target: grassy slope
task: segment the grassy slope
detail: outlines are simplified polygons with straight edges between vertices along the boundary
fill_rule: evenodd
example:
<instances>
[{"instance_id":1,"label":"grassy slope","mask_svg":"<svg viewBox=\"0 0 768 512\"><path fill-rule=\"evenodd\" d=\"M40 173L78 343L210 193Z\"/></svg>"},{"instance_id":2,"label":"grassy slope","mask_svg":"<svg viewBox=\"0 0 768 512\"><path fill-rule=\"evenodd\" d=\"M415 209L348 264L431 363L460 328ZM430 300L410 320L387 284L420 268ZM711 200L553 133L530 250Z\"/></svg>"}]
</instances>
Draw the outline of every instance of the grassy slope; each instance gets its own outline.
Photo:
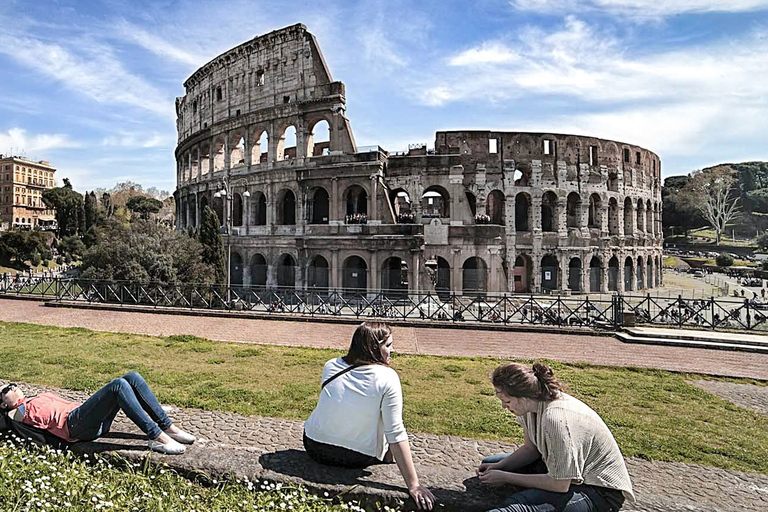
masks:
<instances>
[{"instance_id":1,"label":"grassy slope","mask_svg":"<svg viewBox=\"0 0 768 512\"><path fill-rule=\"evenodd\" d=\"M339 351L223 343L185 336L165 338L67 329L26 324L0 323L1 378L89 391L130 370L140 370L164 403L294 419L306 419L316 403L322 365ZM741 408L687 384L684 375L661 371L553 363L559 376L571 386L571 392L597 410L614 433L625 455L700 464L768 473L768 420L756 413ZM475 437L522 441L522 431L498 405L487 377L499 361L491 358L457 358L397 355L393 363L402 378L405 397L405 422L408 430Z\"/></svg>"}]
</instances>

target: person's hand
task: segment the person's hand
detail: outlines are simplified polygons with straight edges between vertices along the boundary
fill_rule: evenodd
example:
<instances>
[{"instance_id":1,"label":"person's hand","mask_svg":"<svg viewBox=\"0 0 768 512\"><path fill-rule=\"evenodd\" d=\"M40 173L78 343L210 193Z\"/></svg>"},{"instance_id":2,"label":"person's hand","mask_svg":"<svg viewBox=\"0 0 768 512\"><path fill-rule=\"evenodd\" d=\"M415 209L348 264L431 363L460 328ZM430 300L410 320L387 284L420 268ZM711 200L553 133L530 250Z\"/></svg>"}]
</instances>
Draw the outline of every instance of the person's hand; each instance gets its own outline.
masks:
<instances>
[{"instance_id":1,"label":"person's hand","mask_svg":"<svg viewBox=\"0 0 768 512\"><path fill-rule=\"evenodd\" d=\"M476 474L478 477L483 473L487 471L495 468L496 464L497 463L481 463L476 470Z\"/></svg>"},{"instance_id":2,"label":"person's hand","mask_svg":"<svg viewBox=\"0 0 768 512\"><path fill-rule=\"evenodd\" d=\"M426 488L420 485L416 486L416 487L409 489L409 493L415 502L419 510L432 510L434 505L435 499L434 495Z\"/></svg>"},{"instance_id":3,"label":"person's hand","mask_svg":"<svg viewBox=\"0 0 768 512\"><path fill-rule=\"evenodd\" d=\"M507 483L506 478L507 473L504 471L493 469L489 469L479 474L479 479L482 484L494 487L503 485Z\"/></svg>"}]
</instances>

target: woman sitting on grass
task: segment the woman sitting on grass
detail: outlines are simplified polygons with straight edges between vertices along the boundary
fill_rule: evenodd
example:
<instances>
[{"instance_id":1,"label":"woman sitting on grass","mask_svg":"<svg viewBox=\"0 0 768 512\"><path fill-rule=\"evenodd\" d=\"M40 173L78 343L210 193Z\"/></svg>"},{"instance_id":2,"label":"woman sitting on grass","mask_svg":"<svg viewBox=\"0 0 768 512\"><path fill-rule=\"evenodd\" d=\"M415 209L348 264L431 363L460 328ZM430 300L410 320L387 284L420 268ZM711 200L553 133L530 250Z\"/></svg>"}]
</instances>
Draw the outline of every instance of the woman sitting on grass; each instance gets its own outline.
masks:
<instances>
[{"instance_id":1,"label":"woman sitting on grass","mask_svg":"<svg viewBox=\"0 0 768 512\"><path fill-rule=\"evenodd\" d=\"M131 372L120 378L115 379L98 391L82 404L69 401L49 392L26 398L20 387L14 383L9 384L0 391L0 411L8 413L11 419L46 431L68 442L95 440L108 432L117 413L121 410L148 436L150 449L164 454L181 454L185 452L185 444L193 444L196 438L174 426L139 373Z\"/></svg>"},{"instance_id":2,"label":"woman sitting on grass","mask_svg":"<svg viewBox=\"0 0 768 512\"><path fill-rule=\"evenodd\" d=\"M614 512L620 509L626 497L634 499L631 482L620 450L609 429L595 411L579 400L563 392L564 385L556 379L550 367L540 363L534 364L532 368L521 364L510 363L500 366L492 373L492 383L503 407L516 415L524 430L525 444L512 454L486 458L476 471L482 484L494 486L507 484L528 489L513 494L503 508L495 509L494 512L539 512L552 511L575 512Z\"/></svg>"},{"instance_id":3,"label":"woman sitting on grass","mask_svg":"<svg viewBox=\"0 0 768 512\"><path fill-rule=\"evenodd\" d=\"M397 372L389 364L393 348L391 328L387 324L366 322L358 326L354 333L347 356L330 360L324 365L320 397L316 407L304 426L304 446L311 458L324 465L359 468L391 461L393 457L418 508L432 510L434 497L429 490L421 486L413 464L408 438L402 419L402 388Z\"/></svg>"}]
</instances>

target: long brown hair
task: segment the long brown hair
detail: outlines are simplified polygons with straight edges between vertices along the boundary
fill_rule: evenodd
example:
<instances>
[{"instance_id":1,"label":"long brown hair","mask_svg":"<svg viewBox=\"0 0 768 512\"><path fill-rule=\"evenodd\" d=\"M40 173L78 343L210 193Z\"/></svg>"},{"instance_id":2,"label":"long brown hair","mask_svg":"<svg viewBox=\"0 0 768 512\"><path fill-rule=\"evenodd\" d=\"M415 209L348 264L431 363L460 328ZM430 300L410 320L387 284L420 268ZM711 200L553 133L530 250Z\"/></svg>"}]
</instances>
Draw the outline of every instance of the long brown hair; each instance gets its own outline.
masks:
<instances>
[{"instance_id":1,"label":"long brown hair","mask_svg":"<svg viewBox=\"0 0 768 512\"><path fill-rule=\"evenodd\" d=\"M347 355L343 357L344 361L350 365L355 365L376 364L387 365L381 353L380 346L391 334L391 329L386 323L370 322L364 322L355 329Z\"/></svg>"},{"instance_id":2,"label":"long brown hair","mask_svg":"<svg viewBox=\"0 0 768 512\"><path fill-rule=\"evenodd\" d=\"M531 367L517 363L510 363L499 366L494 370L491 379L494 386L508 396L522 398L529 398L541 401L551 401L556 399L566 386L555 377L552 369L547 365L537 362Z\"/></svg>"}]
</instances>

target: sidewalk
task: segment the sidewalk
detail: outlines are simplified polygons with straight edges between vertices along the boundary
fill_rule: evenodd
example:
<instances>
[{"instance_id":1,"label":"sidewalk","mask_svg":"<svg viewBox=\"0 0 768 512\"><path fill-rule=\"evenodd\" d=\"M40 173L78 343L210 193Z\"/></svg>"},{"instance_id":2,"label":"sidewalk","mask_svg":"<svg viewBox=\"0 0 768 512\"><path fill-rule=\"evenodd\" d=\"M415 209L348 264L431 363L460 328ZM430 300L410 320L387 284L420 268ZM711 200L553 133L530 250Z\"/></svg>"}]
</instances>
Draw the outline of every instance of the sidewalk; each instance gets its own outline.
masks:
<instances>
[{"instance_id":1,"label":"sidewalk","mask_svg":"<svg viewBox=\"0 0 768 512\"><path fill-rule=\"evenodd\" d=\"M597 365L632 366L665 370L768 380L768 355L697 348L628 344L608 336L483 330L475 329L445 329L437 327L396 327L394 331L398 352L446 356L489 356L522 359L549 359L567 362L584 362ZM80 327L100 331L122 332L162 336L189 334L215 340L249 343L347 349L353 329L353 325L301 321L211 317L77 308L47 307L39 301L0 299L0 321L32 323L65 327Z\"/></svg>"},{"instance_id":2,"label":"sidewalk","mask_svg":"<svg viewBox=\"0 0 768 512\"><path fill-rule=\"evenodd\" d=\"M229 413L174 408L169 414L180 426L199 437L199 441L182 456L152 455L153 460L159 460L182 472L203 471L215 477L233 476L303 484L316 491L334 494L342 492L349 498L374 499L390 503L408 498L396 465L383 465L364 470L348 470L321 466L313 462L302 449L302 422L262 417L247 417ZM628 457L627 463L638 501L624 506L623 511L650 512L727 512L768 510L768 475L752 474L677 463L653 462ZM474 475L474 469L482 458L488 455L513 451L516 446L508 443L426 434L409 433L420 481L432 490L442 506L435 510L471 512L494 508L505 491L481 487ZM109 436L95 442L72 445L76 451L88 453L114 451L132 460L142 460L146 454L146 441L136 427L120 413ZM28 393L52 390L75 401L86 397L78 392L24 385Z\"/></svg>"}]
</instances>

